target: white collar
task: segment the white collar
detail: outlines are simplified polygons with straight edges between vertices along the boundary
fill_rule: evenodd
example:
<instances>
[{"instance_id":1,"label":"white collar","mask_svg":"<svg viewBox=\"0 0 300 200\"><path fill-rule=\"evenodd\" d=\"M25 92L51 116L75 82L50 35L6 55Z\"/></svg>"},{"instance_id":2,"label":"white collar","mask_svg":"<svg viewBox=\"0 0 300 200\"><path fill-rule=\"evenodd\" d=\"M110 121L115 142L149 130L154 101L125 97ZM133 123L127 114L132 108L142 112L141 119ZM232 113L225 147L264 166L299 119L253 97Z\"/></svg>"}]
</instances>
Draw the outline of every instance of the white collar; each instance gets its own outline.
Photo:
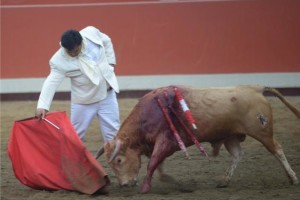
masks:
<instances>
[{"instance_id":1,"label":"white collar","mask_svg":"<svg viewBox=\"0 0 300 200\"><path fill-rule=\"evenodd\" d=\"M59 42L59 43L61 47L62 55L67 59L71 60L78 59L79 56L83 55L86 50L86 48L87 42L85 38L83 38L82 43L81 51L78 56L74 57L70 56L66 51L66 50L61 44L61 42Z\"/></svg>"}]
</instances>

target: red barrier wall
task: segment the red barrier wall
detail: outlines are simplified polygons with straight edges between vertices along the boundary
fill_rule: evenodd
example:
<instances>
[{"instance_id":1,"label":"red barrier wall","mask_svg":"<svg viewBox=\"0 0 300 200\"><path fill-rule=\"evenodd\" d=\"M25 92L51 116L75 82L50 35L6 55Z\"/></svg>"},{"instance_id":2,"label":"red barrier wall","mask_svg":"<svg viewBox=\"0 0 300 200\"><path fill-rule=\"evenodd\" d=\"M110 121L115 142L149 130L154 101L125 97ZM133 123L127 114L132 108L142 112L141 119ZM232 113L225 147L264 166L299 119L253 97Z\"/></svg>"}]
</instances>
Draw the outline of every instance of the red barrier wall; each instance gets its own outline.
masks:
<instances>
[{"instance_id":1,"label":"red barrier wall","mask_svg":"<svg viewBox=\"0 0 300 200\"><path fill-rule=\"evenodd\" d=\"M45 77L49 71L48 61L59 46L60 35L64 31L71 28L80 29L88 25L93 25L98 27L112 38L117 56L117 75L123 75L189 74L239 73L266 72L300 72L300 0L259 0L245 1L241 0L225 1L133 1L85 1L81 0L47 1L20 1L13 1L3 0L1 7L1 78L16 78Z\"/></svg>"}]
</instances>

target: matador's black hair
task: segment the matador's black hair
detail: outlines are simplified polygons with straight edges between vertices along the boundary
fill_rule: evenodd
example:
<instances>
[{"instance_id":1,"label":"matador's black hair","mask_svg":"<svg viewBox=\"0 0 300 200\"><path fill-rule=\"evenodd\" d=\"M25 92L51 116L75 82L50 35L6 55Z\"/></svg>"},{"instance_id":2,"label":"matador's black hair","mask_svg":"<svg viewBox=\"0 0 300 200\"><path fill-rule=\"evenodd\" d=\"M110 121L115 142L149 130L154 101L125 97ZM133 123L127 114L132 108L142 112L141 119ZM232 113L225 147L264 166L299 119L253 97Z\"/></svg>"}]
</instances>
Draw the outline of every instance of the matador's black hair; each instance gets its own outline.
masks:
<instances>
[{"instance_id":1,"label":"matador's black hair","mask_svg":"<svg viewBox=\"0 0 300 200\"><path fill-rule=\"evenodd\" d=\"M71 29L64 32L61 37L61 45L68 50L73 50L76 46L80 45L82 41L82 37L78 31L76 30Z\"/></svg>"}]
</instances>

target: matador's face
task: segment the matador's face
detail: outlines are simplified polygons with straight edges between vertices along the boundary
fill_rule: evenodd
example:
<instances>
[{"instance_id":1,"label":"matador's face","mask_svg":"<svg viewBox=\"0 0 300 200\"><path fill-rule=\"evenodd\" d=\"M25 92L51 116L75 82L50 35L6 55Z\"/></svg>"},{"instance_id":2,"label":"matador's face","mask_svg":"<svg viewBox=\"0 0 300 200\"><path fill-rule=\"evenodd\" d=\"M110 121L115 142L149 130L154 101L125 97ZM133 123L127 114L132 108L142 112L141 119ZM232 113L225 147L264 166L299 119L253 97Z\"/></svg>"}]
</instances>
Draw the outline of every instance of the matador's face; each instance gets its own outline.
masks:
<instances>
[{"instance_id":1,"label":"matador's face","mask_svg":"<svg viewBox=\"0 0 300 200\"><path fill-rule=\"evenodd\" d=\"M68 54L69 55L72 57L76 57L80 54L82 46L82 44L76 46L71 50L66 49L66 51Z\"/></svg>"}]
</instances>

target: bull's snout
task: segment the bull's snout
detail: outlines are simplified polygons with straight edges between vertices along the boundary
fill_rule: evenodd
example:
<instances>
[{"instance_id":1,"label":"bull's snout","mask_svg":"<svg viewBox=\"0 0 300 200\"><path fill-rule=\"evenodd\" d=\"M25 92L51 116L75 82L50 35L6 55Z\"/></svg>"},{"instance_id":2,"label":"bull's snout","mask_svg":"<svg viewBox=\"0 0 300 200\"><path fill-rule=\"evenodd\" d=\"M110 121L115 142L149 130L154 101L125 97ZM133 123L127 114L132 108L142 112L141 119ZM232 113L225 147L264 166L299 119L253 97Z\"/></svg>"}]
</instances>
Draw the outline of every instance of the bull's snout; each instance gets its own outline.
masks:
<instances>
[{"instance_id":1,"label":"bull's snout","mask_svg":"<svg viewBox=\"0 0 300 200\"><path fill-rule=\"evenodd\" d=\"M137 185L137 180L135 179L133 180L131 180L120 184L121 187L126 187L130 186L133 187Z\"/></svg>"}]
</instances>

